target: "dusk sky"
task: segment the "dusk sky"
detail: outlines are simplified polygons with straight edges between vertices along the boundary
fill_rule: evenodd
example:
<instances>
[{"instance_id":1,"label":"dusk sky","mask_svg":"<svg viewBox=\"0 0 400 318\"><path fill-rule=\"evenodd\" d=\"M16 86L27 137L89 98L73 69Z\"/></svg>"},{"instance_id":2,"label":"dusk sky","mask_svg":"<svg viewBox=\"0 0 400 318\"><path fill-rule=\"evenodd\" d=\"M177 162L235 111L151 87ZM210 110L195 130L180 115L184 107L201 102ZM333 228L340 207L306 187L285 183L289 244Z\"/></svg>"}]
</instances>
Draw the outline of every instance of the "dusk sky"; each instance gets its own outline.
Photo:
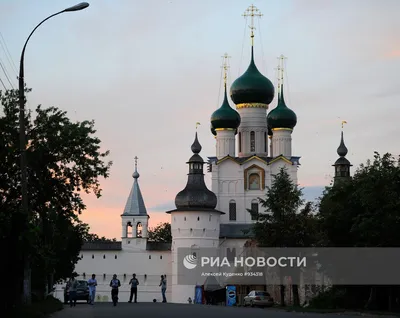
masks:
<instances>
[{"instance_id":1,"label":"dusk sky","mask_svg":"<svg viewBox=\"0 0 400 318\"><path fill-rule=\"evenodd\" d=\"M92 232L119 239L121 235L120 215L123 211L133 181L134 157L138 156L139 181L152 226L171 219L164 211L174 208L175 195L184 188L187 178L187 161L191 155L190 146L193 142L196 122L202 123L198 128L199 140L203 147L201 154L204 159L215 154L215 140L209 129L211 114L222 102L221 56L226 52L231 56L228 83L232 83L248 66L250 55L250 33L242 14L252 2L241 0L91 0L89 8L79 12L65 13L48 21L38 29L28 44L25 59L25 81L32 90L28 97L31 110L41 103L45 107L56 106L67 111L72 120L94 119L103 149L111 152L109 159L114 162L109 179L101 180L104 197L84 196L88 208L80 218L90 224ZM254 4L264 16L255 20L255 58L258 69L276 85L277 56L286 55L285 95L288 106L297 113L298 123L293 133L293 155L300 156L299 182L305 189L307 199L314 199L331 180L333 173L332 165L337 158L336 150L340 142L341 120L347 120L344 130L349 159L355 168L373 156L374 151L399 154L397 138L400 134L398 110L400 98L400 18L400 1L396 0L254 0ZM36 24L49 15L75 4L74 0L0 0L0 41L0 60L7 70L13 85L17 87L17 74L6 56L5 44L16 67L25 40ZM1 68L0 76L7 88L11 88ZM205 177L210 188L210 174ZM269 108L276 106L276 97Z\"/></svg>"}]
</instances>

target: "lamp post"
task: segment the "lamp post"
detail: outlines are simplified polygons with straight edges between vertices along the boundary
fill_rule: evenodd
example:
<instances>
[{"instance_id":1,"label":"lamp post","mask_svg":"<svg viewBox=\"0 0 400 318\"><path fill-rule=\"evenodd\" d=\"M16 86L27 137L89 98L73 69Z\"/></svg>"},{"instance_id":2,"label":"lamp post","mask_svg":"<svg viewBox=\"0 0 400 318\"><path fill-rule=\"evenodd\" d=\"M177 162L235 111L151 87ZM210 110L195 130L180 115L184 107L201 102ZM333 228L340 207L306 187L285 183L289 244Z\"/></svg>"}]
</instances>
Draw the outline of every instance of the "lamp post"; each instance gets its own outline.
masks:
<instances>
[{"instance_id":1,"label":"lamp post","mask_svg":"<svg viewBox=\"0 0 400 318\"><path fill-rule=\"evenodd\" d=\"M90 6L85 1L74 6L65 9L49 16L38 24L29 35L23 47L20 60L19 78L19 120L20 154L21 178L21 193L23 222L23 226L27 226L28 222L29 224L30 216L28 202L28 195L27 164L26 149L27 147L25 125L25 95L24 88L25 90L24 75L24 57L27 44L31 37L38 27L51 18L62 13L82 10ZM30 304L31 300L30 290L31 292L30 279L30 264L29 259L25 253L24 256L24 289L23 287L24 295L24 303Z\"/></svg>"}]
</instances>

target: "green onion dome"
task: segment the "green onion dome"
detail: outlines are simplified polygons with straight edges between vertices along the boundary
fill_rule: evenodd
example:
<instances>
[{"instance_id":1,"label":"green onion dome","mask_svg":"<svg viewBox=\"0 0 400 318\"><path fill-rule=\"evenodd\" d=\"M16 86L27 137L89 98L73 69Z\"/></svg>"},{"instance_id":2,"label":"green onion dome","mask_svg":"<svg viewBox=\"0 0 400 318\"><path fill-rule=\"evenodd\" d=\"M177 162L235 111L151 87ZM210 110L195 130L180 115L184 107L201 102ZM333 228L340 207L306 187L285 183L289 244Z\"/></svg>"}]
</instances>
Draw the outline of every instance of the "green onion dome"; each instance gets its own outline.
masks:
<instances>
[{"instance_id":1,"label":"green onion dome","mask_svg":"<svg viewBox=\"0 0 400 318\"><path fill-rule=\"evenodd\" d=\"M232 100L236 105L246 103L253 103L270 104L274 97L275 90L273 85L271 81L260 73L255 64L254 59L254 51L252 46L251 51L251 61L249 66L245 73L234 81L231 87L230 94Z\"/></svg>"},{"instance_id":2,"label":"green onion dome","mask_svg":"<svg viewBox=\"0 0 400 318\"><path fill-rule=\"evenodd\" d=\"M290 109L286 106L283 95L283 85L282 85L280 94L278 97L278 104L275 109L274 109L268 114L267 119L268 127L272 129L279 128L285 128L292 129L296 126L297 122L297 117L295 113Z\"/></svg>"},{"instance_id":3,"label":"green onion dome","mask_svg":"<svg viewBox=\"0 0 400 318\"><path fill-rule=\"evenodd\" d=\"M216 135L216 131L212 125L211 123L210 128L211 132L215 137Z\"/></svg>"},{"instance_id":4,"label":"green onion dome","mask_svg":"<svg viewBox=\"0 0 400 318\"><path fill-rule=\"evenodd\" d=\"M227 96L227 90L225 85L224 95L224 99L222 104L220 108L215 111L211 116L211 130L214 135L215 129L233 129L236 131L239 126L241 122L241 118L238 112L232 108L229 104Z\"/></svg>"},{"instance_id":5,"label":"green onion dome","mask_svg":"<svg viewBox=\"0 0 400 318\"><path fill-rule=\"evenodd\" d=\"M268 136L272 136L273 134L272 130L268 125Z\"/></svg>"}]
</instances>

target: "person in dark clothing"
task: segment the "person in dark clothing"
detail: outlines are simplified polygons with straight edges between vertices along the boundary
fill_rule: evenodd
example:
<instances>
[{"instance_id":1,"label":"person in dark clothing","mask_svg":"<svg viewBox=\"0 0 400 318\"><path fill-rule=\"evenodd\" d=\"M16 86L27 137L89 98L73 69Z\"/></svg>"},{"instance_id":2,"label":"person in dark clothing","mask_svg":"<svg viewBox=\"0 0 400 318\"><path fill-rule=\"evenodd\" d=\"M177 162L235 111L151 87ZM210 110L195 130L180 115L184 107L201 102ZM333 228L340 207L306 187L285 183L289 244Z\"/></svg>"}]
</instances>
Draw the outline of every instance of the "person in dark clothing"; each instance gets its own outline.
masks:
<instances>
[{"instance_id":1,"label":"person in dark clothing","mask_svg":"<svg viewBox=\"0 0 400 318\"><path fill-rule=\"evenodd\" d=\"M137 287L139 284L139 282L137 278L136 279L136 274L134 274L133 273L132 278L129 283L130 286L131 284L130 298L128 302L131 303L132 303L133 294L135 296L134 299L134 303L137 303Z\"/></svg>"},{"instance_id":2,"label":"person in dark clothing","mask_svg":"<svg viewBox=\"0 0 400 318\"><path fill-rule=\"evenodd\" d=\"M167 284L166 277L163 275L161 275L161 278L159 286L161 287L161 290L163 301L161 302L165 303L167 302L166 298L166 294Z\"/></svg>"},{"instance_id":3,"label":"person in dark clothing","mask_svg":"<svg viewBox=\"0 0 400 318\"><path fill-rule=\"evenodd\" d=\"M118 278L117 280L117 275L115 274L114 273L113 278L110 283L110 287L112 288L111 292L112 302L113 300L113 305L116 306L118 302L118 298L119 288L121 285L121 284Z\"/></svg>"}]
</instances>

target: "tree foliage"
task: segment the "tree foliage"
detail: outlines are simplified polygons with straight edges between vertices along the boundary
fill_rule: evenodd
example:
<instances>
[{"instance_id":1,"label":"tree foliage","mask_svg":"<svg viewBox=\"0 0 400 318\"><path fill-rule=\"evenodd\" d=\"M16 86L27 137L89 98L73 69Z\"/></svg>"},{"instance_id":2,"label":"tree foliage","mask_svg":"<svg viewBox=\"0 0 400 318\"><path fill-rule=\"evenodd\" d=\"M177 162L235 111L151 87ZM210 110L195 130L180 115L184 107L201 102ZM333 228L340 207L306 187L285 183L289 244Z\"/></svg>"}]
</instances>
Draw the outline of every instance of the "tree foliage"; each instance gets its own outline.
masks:
<instances>
[{"instance_id":1,"label":"tree foliage","mask_svg":"<svg viewBox=\"0 0 400 318\"><path fill-rule=\"evenodd\" d=\"M155 227L150 229L149 230L148 235L149 241L158 242L168 243L172 242L171 228L171 224L166 222L165 223L161 223Z\"/></svg>"},{"instance_id":2,"label":"tree foliage","mask_svg":"<svg viewBox=\"0 0 400 318\"><path fill-rule=\"evenodd\" d=\"M56 280L67 277L72 272L84 239L88 234L88 226L80 221L78 215L86 208L80 193L94 193L97 197L101 197L100 177L108 178L111 162L104 161L110 152L100 150L100 140L95 136L94 121L71 122L66 113L55 107L45 109L39 106L35 109L34 116L28 111L26 115L26 121L28 176L28 193L30 217L27 221L20 209L20 168L18 102L18 90L0 91L0 102L3 112L0 118L0 235L2 246L7 246L7 267L15 287L6 303L12 302L21 291L22 285L22 267L14 265L21 263L21 252L28 253L32 261L32 280L33 288L43 291L48 273ZM24 225L28 225L28 231L22 231Z\"/></svg>"},{"instance_id":3,"label":"tree foliage","mask_svg":"<svg viewBox=\"0 0 400 318\"><path fill-rule=\"evenodd\" d=\"M319 216L321 224L321 230L324 234L324 246L339 247L400 247L400 160L387 153L382 156L375 151L374 158L361 165L356 171L352 179L327 189L320 201L319 210ZM368 286L362 287L346 286L346 292L349 298L355 295L368 295L367 299L358 296L357 305L361 307L366 304L367 308L376 308L387 309L393 301L394 295L387 299L392 292L390 287ZM333 269L330 265L329 258L324 257L325 263L322 267L328 275L333 275ZM378 302L378 293L387 295ZM365 289L369 289L369 293L364 293Z\"/></svg>"},{"instance_id":4,"label":"tree foliage","mask_svg":"<svg viewBox=\"0 0 400 318\"><path fill-rule=\"evenodd\" d=\"M87 241L88 243L105 242L117 242L116 238L114 238L110 239L103 236L101 237L100 237L96 234L90 233L86 235L84 239L86 243Z\"/></svg>"},{"instance_id":5,"label":"tree foliage","mask_svg":"<svg viewBox=\"0 0 400 318\"><path fill-rule=\"evenodd\" d=\"M273 176L271 187L267 187L267 193L265 198L259 198L260 203L265 210L263 213L255 213L251 210L247 211L256 216L257 220L253 227L253 232L259 247L310 247L315 245L317 241L317 220L313 212L313 203L302 200L302 189L295 184L288 173L285 168L281 168L278 174ZM294 300L295 304L299 305L299 297L297 284L293 287ZM284 293L284 286L282 283L281 288L281 304L285 306ZM285 275L284 271L281 271L281 275Z\"/></svg>"}]
</instances>

